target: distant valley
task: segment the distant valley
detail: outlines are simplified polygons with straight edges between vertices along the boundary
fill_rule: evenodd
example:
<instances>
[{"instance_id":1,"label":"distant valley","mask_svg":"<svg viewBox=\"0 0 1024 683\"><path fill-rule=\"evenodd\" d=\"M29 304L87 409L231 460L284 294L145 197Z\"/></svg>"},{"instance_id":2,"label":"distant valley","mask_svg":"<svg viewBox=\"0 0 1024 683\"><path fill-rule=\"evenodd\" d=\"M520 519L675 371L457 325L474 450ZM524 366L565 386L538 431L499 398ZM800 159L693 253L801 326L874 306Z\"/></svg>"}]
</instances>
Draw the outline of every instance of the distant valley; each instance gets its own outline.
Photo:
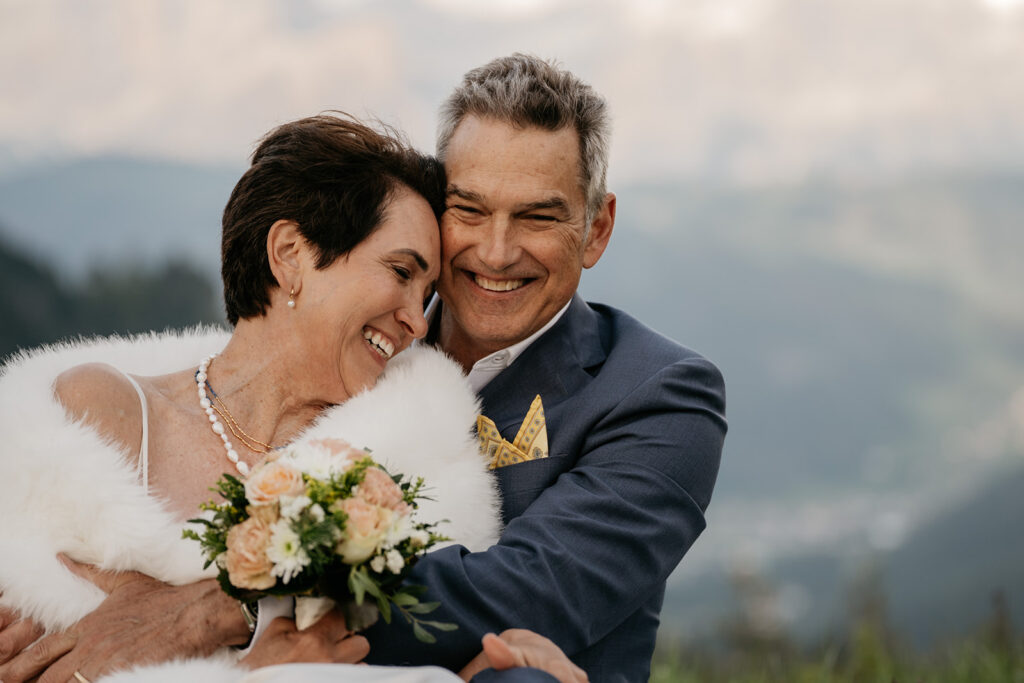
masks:
<instances>
[{"instance_id":1,"label":"distant valley","mask_svg":"<svg viewBox=\"0 0 1024 683\"><path fill-rule=\"evenodd\" d=\"M712 625L734 608L730 572L752 567L780 590L779 608L811 633L826 630L858 569L876 561L895 622L919 639L941 637L937 624L967 625L986 610L988 592L1000 586L1009 593L1016 616L1024 624L1024 562L1017 525L1024 520L1019 498L1024 457L1024 270L1017 265L1024 250L1024 174L1002 173L907 179L898 185L849 187L827 183L770 189L653 185L618 188L619 212L613 243L599 265L584 274L582 294L628 310L656 329L704 353L721 367L727 380L730 428L707 531L673 577L664 616L667 625L687 629ZM207 282L208 316L218 317L219 213L240 170L111 158L81 161L0 180L0 237L18 268L41 268L49 277L22 279L10 265L5 297L63 301L45 313L65 319L47 334L73 334L90 269L160 271L171 256ZM40 291L25 291L26 282L39 282Z\"/></svg>"}]
</instances>

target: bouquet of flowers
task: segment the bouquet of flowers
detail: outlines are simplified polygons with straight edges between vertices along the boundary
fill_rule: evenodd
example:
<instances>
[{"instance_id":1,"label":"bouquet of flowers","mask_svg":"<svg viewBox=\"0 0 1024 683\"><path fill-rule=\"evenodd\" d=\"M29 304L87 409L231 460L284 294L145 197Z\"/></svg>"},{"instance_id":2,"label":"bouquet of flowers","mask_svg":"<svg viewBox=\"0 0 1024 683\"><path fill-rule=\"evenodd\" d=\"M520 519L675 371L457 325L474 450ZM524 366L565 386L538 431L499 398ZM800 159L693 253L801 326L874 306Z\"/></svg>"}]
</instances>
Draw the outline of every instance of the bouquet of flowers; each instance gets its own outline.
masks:
<instances>
[{"instance_id":1,"label":"bouquet of flowers","mask_svg":"<svg viewBox=\"0 0 1024 683\"><path fill-rule=\"evenodd\" d=\"M432 546L448 539L434 532L436 524L417 521L414 515L423 485L422 477L413 482L391 475L371 457L369 451L357 449L341 439L326 439L290 446L275 457L254 469L244 482L225 473L214 488L226 502L205 504L207 518L189 520L204 526L201 532L186 529L183 536L199 541L209 564L217 564L221 588L232 597L247 602L269 595L295 595L297 628L307 628L336 603L344 610L349 627L358 631L371 625L380 615L390 624L393 607L412 624L416 637L429 643L436 640L427 629L454 630L456 625L419 619L440 604L418 601L425 588L402 583L414 562Z\"/></svg>"}]
</instances>

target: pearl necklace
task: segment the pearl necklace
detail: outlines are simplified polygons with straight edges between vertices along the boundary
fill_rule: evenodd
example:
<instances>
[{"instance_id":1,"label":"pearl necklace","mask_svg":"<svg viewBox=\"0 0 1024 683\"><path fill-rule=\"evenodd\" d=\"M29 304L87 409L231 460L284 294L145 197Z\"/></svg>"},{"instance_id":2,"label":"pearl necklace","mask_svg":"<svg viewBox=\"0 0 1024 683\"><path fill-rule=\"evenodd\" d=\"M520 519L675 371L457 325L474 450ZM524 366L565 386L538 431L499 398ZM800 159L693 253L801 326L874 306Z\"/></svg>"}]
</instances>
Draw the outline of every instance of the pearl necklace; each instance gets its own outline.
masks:
<instances>
[{"instance_id":1,"label":"pearl necklace","mask_svg":"<svg viewBox=\"0 0 1024 683\"><path fill-rule=\"evenodd\" d=\"M226 452L226 457L243 477L247 476L249 472L249 465L240 459L238 454L228 437L225 429L219 418L207 393L206 383L208 366L217 354L213 353L201 362L195 377L200 406L206 414L211 424L212 431L221 438Z\"/></svg>"}]
</instances>

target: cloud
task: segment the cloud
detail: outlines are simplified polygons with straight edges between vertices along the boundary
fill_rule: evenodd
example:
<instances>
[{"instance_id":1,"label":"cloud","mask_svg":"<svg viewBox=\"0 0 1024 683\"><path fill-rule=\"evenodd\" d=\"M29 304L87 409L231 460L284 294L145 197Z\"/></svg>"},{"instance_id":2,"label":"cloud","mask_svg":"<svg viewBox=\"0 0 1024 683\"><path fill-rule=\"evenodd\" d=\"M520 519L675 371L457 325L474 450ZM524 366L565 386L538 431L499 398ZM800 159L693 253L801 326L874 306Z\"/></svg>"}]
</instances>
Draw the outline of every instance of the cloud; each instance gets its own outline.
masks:
<instances>
[{"instance_id":1,"label":"cloud","mask_svg":"<svg viewBox=\"0 0 1024 683\"><path fill-rule=\"evenodd\" d=\"M330 108L376 114L407 129L418 146L431 147L436 106L465 70L503 53L521 50L559 59L608 95L615 115L612 179L695 177L759 184L797 181L821 175L896 174L919 169L1018 165L1024 151L1024 89L1024 7L981 0L883 0L803 2L799 0L719 0L614 2L504 0L485 11L465 0L376 3L357 0L251 1L11 0L3 5L0 26L0 148L9 159L29 159L41 154L83 155L116 152L239 164L257 138L276 123Z\"/></svg>"}]
</instances>

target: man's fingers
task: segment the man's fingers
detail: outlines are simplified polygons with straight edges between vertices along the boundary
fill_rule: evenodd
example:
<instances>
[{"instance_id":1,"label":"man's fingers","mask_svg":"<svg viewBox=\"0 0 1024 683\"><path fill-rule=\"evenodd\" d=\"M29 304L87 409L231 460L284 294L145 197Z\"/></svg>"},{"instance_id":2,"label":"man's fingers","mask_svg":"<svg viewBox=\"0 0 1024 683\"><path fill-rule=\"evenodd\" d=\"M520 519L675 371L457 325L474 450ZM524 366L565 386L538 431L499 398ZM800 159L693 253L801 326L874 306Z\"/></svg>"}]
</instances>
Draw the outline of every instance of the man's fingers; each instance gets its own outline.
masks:
<instances>
[{"instance_id":1,"label":"man's fingers","mask_svg":"<svg viewBox=\"0 0 1024 683\"><path fill-rule=\"evenodd\" d=\"M0 665L8 662L30 645L43 634L43 628L31 620L17 620L0 631ZM6 680L1 677L0 680Z\"/></svg>"},{"instance_id":2,"label":"man's fingers","mask_svg":"<svg viewBox=\"0 0 1024 683\"><path fill-rule=\"evenodd\" d=\"M553 676L561 683L587 683L587 674L572 662L564 652L552 641L531 631L520 629L508 629L501 634L500 639L503 643L514 655L516 666L527 666L539 669ZM499 643L489 643L495 650L496 656L501 657ZM489 642L484 643L486 653ZM493 659L488 652L488 658ZM500 668L495 664L494 669Z\"/></svg>"},{"instance_id":3,"label":"man's fingers","mask_svg":"<svg viewBox=\"0 0 1024 683\"><path fill-rule=\"evenodd\" d=\"M86 662L75 656L75 652L69 651L67 654L51 665L45 670L35 683L77 683L78 679L74 675L75 670L88 681L92 681L103 675L102 670L91 667Z\"/></svg>"},{"instance_id":4,"label":"man's fingers","mask_svg":"<svg viewBox=\"0 0 1024 683\"><path fill-rule=\"evenodd\" d=\"M72 573L89 581L108 594L126 581L145 576L137 572L128 571L118 572L101 569L90 564L80 563L61 553L58 558Z\"/></svg>"},{"instance_id":5,"label":"man's fingers","mask_svg":"<svg viewBox=\"0 0 1024 683\"><path fill-rule=\"evenodd\" d=\"M35 645L16 656L9 662L0 668L0 679L5 683L19 683L37 675L55 661L73 648L77 638L65 633L59 633L41 639Z\"/></svg>"},{"instance_id":6,"label":"man's fingers","mask_svg":"<svg viewBox=\"0 0 1024 683\"><path fill-rule=\"evenodd\" d=\"M514 651L512 647L505 641L494 633L488 633L483 637L482 642L483 651L490 663L491 667L497 670L502 670L525 665L525 661L521 653Z\"/></svg>"},{"instance_id":7,"label":"man's fingers","mask_svg":"<svg viewBox=\"0 0 1024 683\"><path fill-rule=\"evenodd\" d=\"M17 621L19 617L15 611L0 606L0 631L16 621ZM2 598L3 594L0 590L0 598Z\"/></svg>"}]
</instances>

